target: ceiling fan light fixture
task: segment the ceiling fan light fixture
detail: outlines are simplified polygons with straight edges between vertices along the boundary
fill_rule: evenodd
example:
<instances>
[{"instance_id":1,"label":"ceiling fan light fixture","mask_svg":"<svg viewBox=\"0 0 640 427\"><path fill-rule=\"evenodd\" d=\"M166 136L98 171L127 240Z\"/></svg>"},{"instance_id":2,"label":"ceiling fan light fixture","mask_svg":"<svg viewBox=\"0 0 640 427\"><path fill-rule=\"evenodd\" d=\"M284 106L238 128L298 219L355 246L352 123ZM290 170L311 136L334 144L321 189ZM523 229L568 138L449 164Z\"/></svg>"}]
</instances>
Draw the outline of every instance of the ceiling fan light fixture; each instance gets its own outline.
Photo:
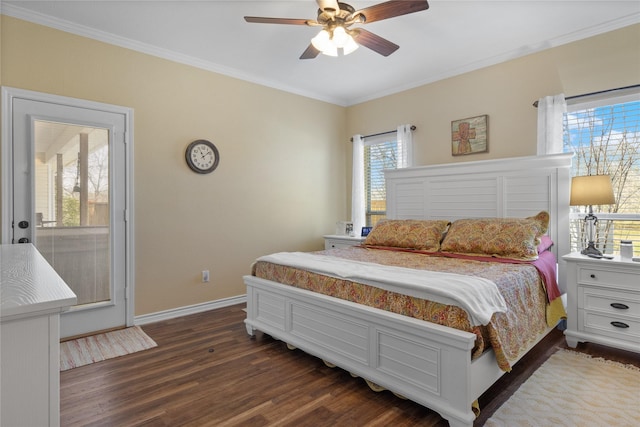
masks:
<instances>
[{"instance_id":1,"label":"ceiling fan light fixture","mask_svg":"<svg viewBox=\"0 0 640 427\"><path fill-rule=\"evenodd\" d=\"M343 55L348 55L357 49L358 45L353 38L344 28L345 27L338 26L330 32L324 29L319 32L311 41L311 44L319 51L328 56L338 56L338 49L342 49Z\"/></svg>"},{"instance_id":2,"label":"ceiling fan light fixture","mask_svg":"<svg viewBox=\"0 0 640 427\"><path fill-rule=\"evenodd\" d=\"M332 37L331 39L336 46L336 47L340 48L344 48L344 47L348 42L350 38L350 35L348 35L344 27L340 26L337 26L333 31Z\"/></svg>"},{"instance_id":3,"label":"ceiling fan light fixture","mask_svg":"<svg viewBox=\"0 0 640 427\"><path fill-rule=\"evenodd\" d=\"M317 49L322 52L330 48L331 42L329 32L323 29L311 40L311 44Z\"/></svg>"},{"instance_id":4,"label":"ceiling fan light fixture","mask_svg":"<svg viewBox=\"0 0 640 427\"><path fill-rule=\"evenodd\" d=\"M338 48L332 43L330 43L322 52L323 54L328 56L337 57L338 55Z\"/></svg>"},{"instance_id":5,"label":"ceiling fan light fixture","mask_svg":"<svg viewBox=\"0 0 640 427\"><path fill-rule=\"evenodd\" d=\"M346 44L344 45L343 50L343 55L347 55L353 52L358 49L359 46L355 41L351 35L348 35L348 40Z\"/></svg>"},{"instance_id":6,"label":"ceiling fan light fixture","mask_svg":"<svg viewBox=\"0 0 640 427\"><path fill-rule=\"evenodd\" d=\"M383 56L388 56L397 50L399 46L384 38L361 28L349 28L355 24L364 24L384 20L425 10L429 8L427 0L386 1L358 10L351 5L334 0L315 0L319 7L316 19L300 19L245 16L245 21L252 23L299 25L312 26L319 26L324 29L312 39L310 44L300 56L301 60L316 58L320 53L337 57L339 49L342 55L347 55L355 51L361 45ZM357 42L353 39L355 35Z\"/></svg>"}]
</instances>

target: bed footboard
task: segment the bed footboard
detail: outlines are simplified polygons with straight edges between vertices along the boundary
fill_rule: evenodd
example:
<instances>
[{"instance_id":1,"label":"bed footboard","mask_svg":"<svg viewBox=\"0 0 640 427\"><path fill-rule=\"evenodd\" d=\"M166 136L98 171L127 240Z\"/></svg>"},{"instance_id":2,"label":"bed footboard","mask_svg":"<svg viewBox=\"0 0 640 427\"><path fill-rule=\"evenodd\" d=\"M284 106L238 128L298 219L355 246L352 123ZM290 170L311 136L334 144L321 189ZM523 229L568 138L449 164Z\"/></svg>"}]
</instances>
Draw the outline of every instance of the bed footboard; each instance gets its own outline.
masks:
<instances>
[{"instance_id":1,"label":"bed footboard","mask_svg":"<svg viewBox=\"0 0 640 427\"><path fill-rule=\"evenodd\" d=\"M472 363L470 354L476 338L474 334L361 305L251 276L244 276L247 289L247 317L245 322L249 335L259 330L367 380L436 411L453 426L472 426L475 417L471 405L486 388L502 374L494 363L490 380L479 379L477 360ZM485 371L490 363L479 363ZM486 379L486 372L479 376Z\"/></svg>"}]
</instances>

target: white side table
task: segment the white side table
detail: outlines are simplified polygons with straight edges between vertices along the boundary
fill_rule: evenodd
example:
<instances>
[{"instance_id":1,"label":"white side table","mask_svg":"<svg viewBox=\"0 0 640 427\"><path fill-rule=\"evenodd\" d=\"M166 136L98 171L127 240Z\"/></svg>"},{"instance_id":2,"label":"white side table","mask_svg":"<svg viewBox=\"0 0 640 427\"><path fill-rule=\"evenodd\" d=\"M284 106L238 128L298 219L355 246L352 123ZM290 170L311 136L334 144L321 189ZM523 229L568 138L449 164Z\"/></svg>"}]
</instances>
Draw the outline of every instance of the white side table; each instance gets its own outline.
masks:
<instances>
[{"instance_id":1,"label":"white side table","mask_svg":"<svg viewBox=\"0 0 640 427\"><path fill-rule=\"evenodd\" d=\"M564 332L568 346L574 347L580 342L592 342L635 352L640 352L640 263L631 261L623 262L618 255L613 259L594 259L578 253L572 253L562 257L567 263L567 328Z\"/></svg>"}]
</instances>

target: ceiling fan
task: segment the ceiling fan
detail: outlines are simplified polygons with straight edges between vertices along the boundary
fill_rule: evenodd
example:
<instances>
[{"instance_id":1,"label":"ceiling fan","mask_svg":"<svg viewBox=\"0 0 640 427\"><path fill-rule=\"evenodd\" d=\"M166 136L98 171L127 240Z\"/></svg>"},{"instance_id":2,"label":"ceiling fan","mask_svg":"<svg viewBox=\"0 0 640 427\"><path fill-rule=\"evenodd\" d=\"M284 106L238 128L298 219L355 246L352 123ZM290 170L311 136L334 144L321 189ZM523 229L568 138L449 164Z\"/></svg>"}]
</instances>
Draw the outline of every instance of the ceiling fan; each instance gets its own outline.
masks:
<instances>
[{"instance_id":1,"label":"ceiling fan","mask_svg":"<svg viewBox=\"0 0 640 427\"><path fill-rule=\"evenodd\" d=\"M250 23L259 23L318 26L323 28L312 40L310 44L300 57L300 59L311 59L316 57L321 53L331 56L337 56L340 48L345 56L357 49L358 45L362 45L384 56L388 56L400 48L396 44L362 28L349 28L355 24L364 24L426 10L429 6L426 0L409 1L411 0L389 1L359 10L355 10L351 5L333 0L316 0L319 7L316 20L308 19L278 18L244 16L245 20Z\"/></svg>"}]
</instances>

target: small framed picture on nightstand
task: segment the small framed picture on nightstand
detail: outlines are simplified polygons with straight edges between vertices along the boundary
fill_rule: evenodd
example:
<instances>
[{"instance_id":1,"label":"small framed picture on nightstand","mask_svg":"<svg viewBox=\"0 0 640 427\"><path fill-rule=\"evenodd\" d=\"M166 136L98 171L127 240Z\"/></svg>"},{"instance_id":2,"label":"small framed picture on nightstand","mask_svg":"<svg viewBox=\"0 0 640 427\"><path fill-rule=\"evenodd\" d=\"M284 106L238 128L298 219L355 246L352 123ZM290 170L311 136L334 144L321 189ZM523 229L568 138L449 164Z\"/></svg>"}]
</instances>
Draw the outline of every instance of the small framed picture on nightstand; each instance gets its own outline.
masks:
<instances>
[{"instance_id":1,"label":"small framed picture on nightstand","mask_svg":"<svg viewBox=\"0 0 640 427\"><path fill-rule=\"evenodd\" d=\"M353 222L344 221L340 221L336 223L336 235L344 235L348 236L353 235Z\"/></svg>"},{"instance_id":2,"label":"small framed picture on nightstand","mask_svg":"<svg viewBox=\"0 0 640 427\"><path fill-rule=\"evenodd\" d=\"M361 232L361 237L365 237L368 236L372 229L372 227L362 227Z\"/></svg>"}]
</instances>

